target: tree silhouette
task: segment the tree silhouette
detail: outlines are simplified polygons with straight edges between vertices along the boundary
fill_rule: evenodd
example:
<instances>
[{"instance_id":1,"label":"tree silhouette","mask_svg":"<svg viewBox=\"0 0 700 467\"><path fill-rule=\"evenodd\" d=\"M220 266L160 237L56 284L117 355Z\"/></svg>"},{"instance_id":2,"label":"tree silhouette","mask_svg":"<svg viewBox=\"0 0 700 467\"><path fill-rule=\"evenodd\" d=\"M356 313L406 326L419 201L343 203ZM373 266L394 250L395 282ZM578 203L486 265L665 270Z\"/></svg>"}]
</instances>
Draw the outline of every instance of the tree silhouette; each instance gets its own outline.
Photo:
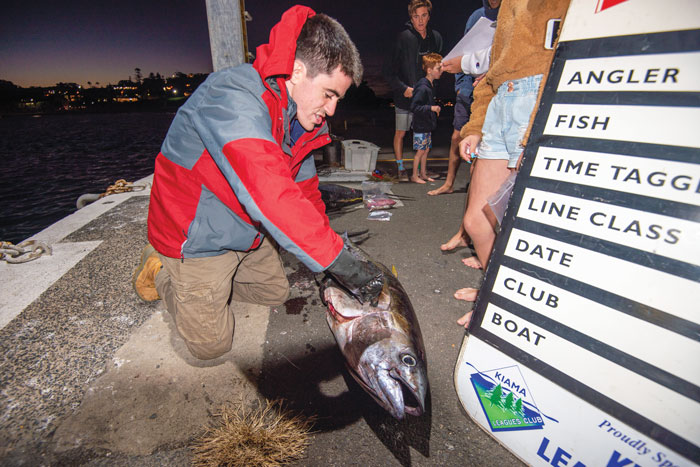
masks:
<instances>
[{"instance_id":1,"label":"tree silhouette","mask_svg":"<svg viewBox=\"0 0 700 467\"><path fill-rule=\"evenodd\" d=\"M513 393L511 392L509 392L505 399L504 404L504 405L506 409L512 409L513 405Z\"/></svg>"},{"instance_id":2,"label":"tree silhouette","mask_svg":"<svg viewBox=\"0 0 700 467\"><path fill-rule=\"evenodd\" d=\"M515 404L515 411L519 413L522 412L522 406L523 404L522 399L518 398Z\"/></svg>"},{"instance_id":3,"label":"tree silhouette","mask_svg":"<svg viewBox=\"0 0 700 467\"><path fill-rule=\"evenodd\" d=\"M142 78L141 69L137 67L133 70L135 71L135 75L136 81L140 83L142 80Z\"/></svg>"},{"instance_id":4,"label":"tree silhouette","mask_svg":"<svg viewBox=\"0 0 700 467\"><path fill-rule=\"evenodd\" d=\"M493 390L493 391L489 399L491 403L492 407L494 404L499 405L500 405L501 400L502 396L502 388L501 384L498 384Z\"/></svg>"}]
</instances>

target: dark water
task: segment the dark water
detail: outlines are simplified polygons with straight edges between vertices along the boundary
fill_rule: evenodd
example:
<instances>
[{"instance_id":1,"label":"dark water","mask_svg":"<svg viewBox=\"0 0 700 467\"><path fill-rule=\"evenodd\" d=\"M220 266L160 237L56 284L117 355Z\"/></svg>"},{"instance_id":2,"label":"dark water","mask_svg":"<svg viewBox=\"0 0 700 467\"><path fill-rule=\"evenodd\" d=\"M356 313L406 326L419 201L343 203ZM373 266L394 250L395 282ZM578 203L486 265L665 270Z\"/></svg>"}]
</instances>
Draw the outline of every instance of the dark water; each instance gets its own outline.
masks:
<instances>
[{"instance_id":1,"label":"dark water","mask_svg":"<svg viewBox=\"0 0 700 467\"><path fill-rule=\"evenodd\" d=\"M46 115L40 117L16 116L0 118L0 149L2 181L0 185L0 241L20 242L76 210L75 202L83 193L102 193L119 178L132 182L152 173L155 159L174 114L165 113L94 114Z\"/></svg>"}]
</instances>

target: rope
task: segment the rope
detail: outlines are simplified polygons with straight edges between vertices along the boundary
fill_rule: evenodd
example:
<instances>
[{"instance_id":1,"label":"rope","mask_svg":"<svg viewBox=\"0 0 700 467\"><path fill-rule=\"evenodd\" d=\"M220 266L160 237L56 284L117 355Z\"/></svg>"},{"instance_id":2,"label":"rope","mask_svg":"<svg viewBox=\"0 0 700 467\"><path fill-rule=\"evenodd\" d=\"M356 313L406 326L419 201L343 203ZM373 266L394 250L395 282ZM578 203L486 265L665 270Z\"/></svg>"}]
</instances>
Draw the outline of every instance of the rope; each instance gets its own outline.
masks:
<instances>
[{"instance_id":1,"label":"rope","mask_svg":"<svg viewBox=\"0 0 700 467\"><path fill-rule=\"evenodd\" d=\"M104 193L100 195L100 198L113 194L123 193L127 192L136 191L141 191L147 188L148 185L135 185L123 179L119 179L113 184L108 187Z\"/></svg>"},{"instance_id":2,"label":"rope","mask_svg":"<svg viewBox=\"0 0 700 467\"><path fill-rule=\"evenodd\" d=\"M16 264L28 262L38 258L45 253L51 256L52 252L52 248L45 243L34 240L26 240L16 245L6 241L0 241L0 260L3 260L10 264Z\"/></svg>"}]
</instances>

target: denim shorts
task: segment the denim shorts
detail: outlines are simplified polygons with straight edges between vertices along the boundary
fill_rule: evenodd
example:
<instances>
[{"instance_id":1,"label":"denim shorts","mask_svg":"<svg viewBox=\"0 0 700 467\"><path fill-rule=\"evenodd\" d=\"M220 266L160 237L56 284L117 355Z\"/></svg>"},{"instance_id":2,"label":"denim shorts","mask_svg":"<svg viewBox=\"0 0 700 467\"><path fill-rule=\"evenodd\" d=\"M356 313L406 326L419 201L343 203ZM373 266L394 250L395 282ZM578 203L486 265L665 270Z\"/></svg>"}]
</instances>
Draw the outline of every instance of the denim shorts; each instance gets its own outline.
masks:
<instances>
[{"instance_id":1,"label":"denim shorts","mask_svg":"<svg viewBox=\"0 0 700 467\"><path fill-rule=\"evenodd\" d=\"M426 133L414 133L413 138L413 150L421 150L428 149L432 148L432 142L431 133L430 132Z\"/></svg>"},{"instance_id":2,"label":"denim shorts","mask_svg":"<svg viewBox=\"0 0 700 467\"><path fill-rule=\"evenodd\" d=\"M514 168L524 148L521 143L529 124L530 120L537 98L542 74L523 78L513 81L506 81L498 89L497 93L490 102L482 129L482 139L478 149L478 158L494 160L508 160L508 168Z\"/></svg>"},{"instance_id":3,"label":"denim shorts","mask_svg":"<svg viewBox=\"0 0 700 467\"><path fill-rule=\"evenodd\" d=\"M409 131L411 128L413 114L409 111L395 106L395 114L396 130L401 131Z\"/></svg>"}]
</instances>

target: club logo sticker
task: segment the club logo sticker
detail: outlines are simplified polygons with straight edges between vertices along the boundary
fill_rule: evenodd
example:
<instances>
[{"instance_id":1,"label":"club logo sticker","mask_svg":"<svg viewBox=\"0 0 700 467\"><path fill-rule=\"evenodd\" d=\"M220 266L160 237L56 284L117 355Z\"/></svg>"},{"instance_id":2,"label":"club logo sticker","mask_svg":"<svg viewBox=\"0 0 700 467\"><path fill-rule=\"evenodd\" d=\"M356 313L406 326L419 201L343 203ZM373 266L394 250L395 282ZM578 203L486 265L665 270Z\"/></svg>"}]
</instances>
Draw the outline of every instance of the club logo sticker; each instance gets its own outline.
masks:
<instances>
[{"instance_id":1,"label":"club logo sticker","mask_svg":"<svg viewBox=\"0 0 700 467\"><path fill-rule=\"evenodd\" d=\"M492 431L494 432L539 429L543 427L545 418L555 421L549 417L544 416L538 408L532 395L517 365L485 371L481 371L471 374L470 379Z\"/></svg>"}]
</instances>

